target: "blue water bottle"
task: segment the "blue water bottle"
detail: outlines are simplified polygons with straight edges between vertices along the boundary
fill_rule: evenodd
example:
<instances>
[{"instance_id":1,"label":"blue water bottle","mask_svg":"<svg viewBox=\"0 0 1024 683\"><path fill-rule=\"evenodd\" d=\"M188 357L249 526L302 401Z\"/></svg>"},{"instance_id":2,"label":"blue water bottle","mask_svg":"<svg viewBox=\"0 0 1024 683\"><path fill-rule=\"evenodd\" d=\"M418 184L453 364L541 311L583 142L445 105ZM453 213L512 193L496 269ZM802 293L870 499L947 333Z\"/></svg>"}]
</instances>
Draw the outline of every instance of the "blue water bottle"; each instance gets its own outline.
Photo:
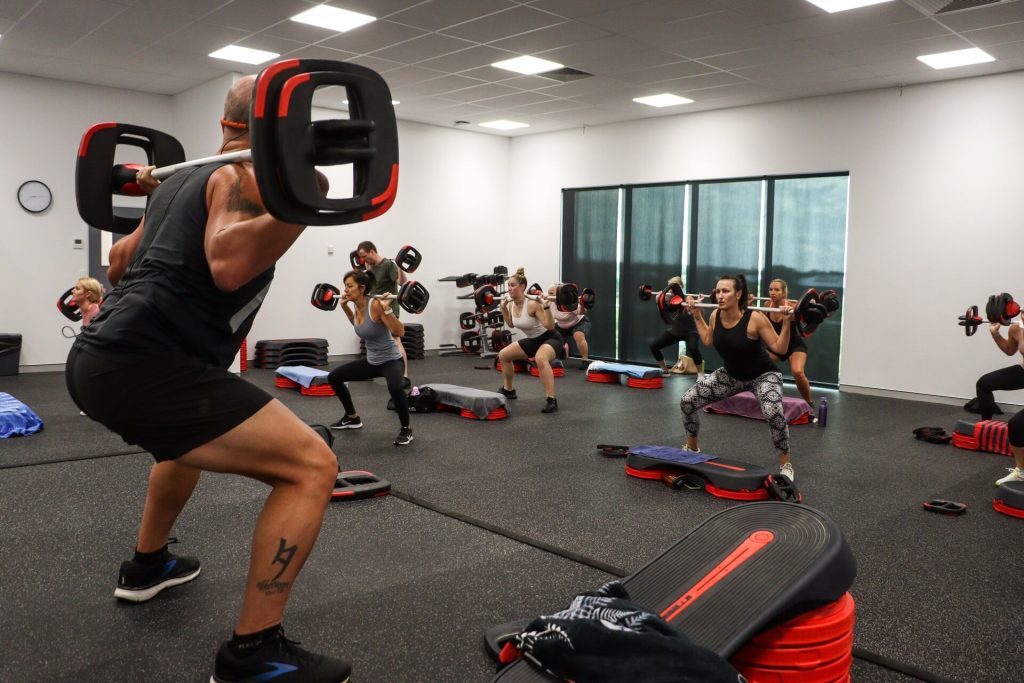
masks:
<instances>
[{"instance_id":1,"label":"blue water bottle","mask_svg":"<svg viewBox=\"0 0 1024 683\"><path fill-rule=\"evenodd\" d=\"M817 418L817 423L818 427L822 428L826 427L827 419L827 411L828 405L826 397L821 397L819 404Z\"/></svg>"}]
</instances>

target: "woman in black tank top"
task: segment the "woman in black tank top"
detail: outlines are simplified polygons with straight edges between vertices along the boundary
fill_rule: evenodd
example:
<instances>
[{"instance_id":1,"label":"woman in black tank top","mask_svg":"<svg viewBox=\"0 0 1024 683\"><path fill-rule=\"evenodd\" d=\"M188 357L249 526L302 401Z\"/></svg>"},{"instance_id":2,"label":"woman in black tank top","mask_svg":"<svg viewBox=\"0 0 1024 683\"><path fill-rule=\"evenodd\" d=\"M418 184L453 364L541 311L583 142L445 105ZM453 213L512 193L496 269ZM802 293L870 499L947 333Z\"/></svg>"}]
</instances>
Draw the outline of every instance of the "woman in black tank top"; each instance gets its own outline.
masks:
<instances>
[{"instance_id":1,"label":"woman in black tank top","mask_svg":"<svg viewBox=\"0 0 1024 683\"><path fill-rule=\"evenodd\" d=\"M792 480L794 476L790 455L788 423L782 407L782 375L767 353L784 356L790 342L790 325L783 325L781 334L777 333L768 318L759 311L747 309L748 291L745 276L731 275L719 278L714 294L718 308L713 310L706 323L695 298L688 297L687 304L704 346L713 346L723 359L722 367L698 380L683 397L680 403L687 435L684 449L698 452L699 412L705 406L746 390L752 391L757 397L770 431L773 444L778 454L780 472ZM790 307L784 314L786 321L792 321L793 312Z\"/></svg>"},{"instance_id":2,"label":"woman in black tank top","mask_svg":"<svg viewBox=\"0 0 1024 683\"><path fill-rule=\"evenodd\" d=\"M808 348L802 336L798 333L792 320L788 320L784 314L778 313L767 313L768 317L777 333L781 333L784 323L790 327L790 340L786 353L782 355L769 354L772 360L777 361L783 360L789 362L794 381L801 396L809 405L813 405L809 381L805 373L805 368ZM777 308L788 306L795 309L797 302L788 299L788 285L783 279L774 279L770 282L768 291L770 299L766 306Z\"/></svg>"}]
</instances>

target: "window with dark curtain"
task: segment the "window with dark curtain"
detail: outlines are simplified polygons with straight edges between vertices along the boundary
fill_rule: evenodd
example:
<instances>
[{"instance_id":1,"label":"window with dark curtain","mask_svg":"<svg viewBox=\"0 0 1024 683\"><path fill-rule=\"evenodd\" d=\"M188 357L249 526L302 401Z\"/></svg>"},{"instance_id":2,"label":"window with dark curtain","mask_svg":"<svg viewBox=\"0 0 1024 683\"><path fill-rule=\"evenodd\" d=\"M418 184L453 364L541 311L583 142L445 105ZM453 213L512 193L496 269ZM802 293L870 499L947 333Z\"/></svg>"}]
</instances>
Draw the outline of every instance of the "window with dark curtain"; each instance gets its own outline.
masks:
<instances>
[{"instance_id":1,"label":"window with dark curtain","mask_svg":"<svg viewBox=\"0 0 1024 683\"><path fill-rule=\"evenodd\" d=\"M662 290L668 278L682 275L682 252L684 232L685 187L681 184L663 186L635 187L627 190L624 237L624 250L621 280L623 301L628 303L621 308L619 356L626 362L652 363L653 358L648 347L652 341L667 329L653 302L642 303L638 299L638 289L643 284L648 284L656 291ZM667 362L671 364L676 356L676 349L668 349L664 351Z\"/></svg>"},{"instance_id":2,"label":"window with dark curtain","mask_svg":"<svg viewBox=\"0 0 1024 683\"><path fill-rule=\"evenodd\" d=\"M688 291L711 294L720 276L728 274L744 274L751 292L755 292L758 283L762 208L762 180L704 183L695 184L693 188L692 229L696 248L691 250L690 276L688 280ZM702 348L706 371L721 367L721 357L711 348ZM709 320L712 309L706 307L703 311L704 320Z\"/></svg>"},{"instance_id":3,"label":"window with dark curtain","mask_svg":"<svg viewBox=\"0 0 1024 683\"><path fill-rule=\"evenodd\" d=\"M813 287L819 292L829 289L835 289L842 301L844 279L848 189L848 175L775 179L771 231L771 261L766 268L763 281L765 286L776 277L786 281L791 299L799 300L806 290ZM805 372L811 382L838 385L842 310L841 306L806 341L809 348Z\"/></svg>"},{"instance_id":4,"label":"window with dark curtain","mask_svg":"<svg viewBox=\"0 0 1024 683\"><path fill-rule=\"evenodd\" d=\"M593 325L588 340L590 356L594 358L616 359L617 316L618 304L616 297L618 274L618 228L620 191L617 187L587 190L563 190L563 211L562 280L595 290L597 295L595 307L587 313Z\"/></svg>"}]
</instances>

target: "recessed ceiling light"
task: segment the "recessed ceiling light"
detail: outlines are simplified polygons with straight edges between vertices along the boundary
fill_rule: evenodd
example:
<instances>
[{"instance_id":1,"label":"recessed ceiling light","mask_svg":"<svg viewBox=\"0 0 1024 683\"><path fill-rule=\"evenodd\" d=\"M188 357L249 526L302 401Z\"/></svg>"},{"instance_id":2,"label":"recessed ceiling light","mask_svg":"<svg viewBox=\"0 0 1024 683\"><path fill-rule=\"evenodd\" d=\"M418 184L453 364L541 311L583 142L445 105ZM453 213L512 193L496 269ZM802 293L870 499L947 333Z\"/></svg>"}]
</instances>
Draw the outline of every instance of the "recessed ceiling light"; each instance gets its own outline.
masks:
<instances>
[{"instance_id":1,"label":"recessed ceiling light","mask_svg":"<svg viewBox=\"0 0 1024 683\"><path fill-rule=\"evenodd\" d=\"M376 20L376 17L360 13L324 5L319 5L291 17L292 21L325 28L339 32L345 32Z\"/></svg>"},{"instance_id":2,"label":"recessed ceiling light","mask_svg":"<svg viewBox=\"0 0 1024 683\"><path fill-rule=\"evenodd\" d=\"M655 107L665 107L691 103L695 101L691 99L667 93L662 94L637 98L633 98L633 101L639 103Z\"/></svg>"},{"instance_id":3,"label":"recessed ceiling light","mask_svg":"<svg viewBox=\"0 0 1024 683\"><path fill-rule=\"evenodd\" d=\"M563 68L564 65L550 61L530 56L523 56L497 62L491 64L491 66L528 75L536 74Z\"/></svg>"},{"instance_id":4,"label":"recessed ceiling light","mask_svg":"<svg viewBox=\"0 0 1024 683\"><path fill-rule=\"evenodd\" d=\"M493 121L478 124L479 126L489 128L501 130L510 130L528 127L528 124L506 120L497 120Z\"/></svg>"},{"instance_id":5,"label":"recessed ceiling light","mask_svg":"<svg viewBox=\"0 0 1024 683\"><path fill-rule=\"evenodd\" d=\"M891 2L893 0L807 0L811 3L830 13L834 13L887 2Z\"/></svg>"},{"instance_id":6,"label":"recessed ceiling light","mask_svg":"<svg viewBox=\"0 0 1024 683\"><path fill-rule=\"evenodd\" d=\"M260 64L280 56L279 53L253 49L234 45L230 45L209 54L210 57L250 64Z\"/></svg>"},{"instance_id":7,"label":"recessed ceiling light","mask_svg":"<svg viewBox=\"0 0 1024 683\"><path fill-rule=\"evenodd\" d=\"M975 48L968 48L959 50L920 56L916 58L935 69L942 69L994 61L996 59L982 50Z\"/></svg>"}]
</instances>

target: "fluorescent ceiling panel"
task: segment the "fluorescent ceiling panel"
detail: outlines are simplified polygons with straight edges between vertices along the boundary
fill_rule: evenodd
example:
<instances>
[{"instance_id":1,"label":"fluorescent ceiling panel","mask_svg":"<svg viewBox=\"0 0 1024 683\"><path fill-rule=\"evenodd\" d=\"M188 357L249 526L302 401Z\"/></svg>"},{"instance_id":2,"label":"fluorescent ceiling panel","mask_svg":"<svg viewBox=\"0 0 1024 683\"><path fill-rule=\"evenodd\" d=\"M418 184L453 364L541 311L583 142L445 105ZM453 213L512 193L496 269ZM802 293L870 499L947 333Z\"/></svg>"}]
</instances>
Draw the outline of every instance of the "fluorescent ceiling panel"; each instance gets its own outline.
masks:
<instances>
[{"instance_id":1,"label":"fluorescent ceiling panel","mask_svg":"<svg viewBox=\"0 0 1024 683\"><path fill-rule=\"evenodd\" d=\"M497 120L493 121L477 124L482 127L500 130L510 130L528 127L528 124L506 120Z\"/></svg>"},{"instance_id":2,"label":"fluorescent ceiling panel","mask_svg":"<svg viewBox=\"0 0 1024 683\"><path fill-rule=\"evenodd\" d=\"M345 32L377 20L376 17L325 5L319 5L292 17L292 21L320 27L339 32Z\"/></svg>"},{"instance_id":3,"label":"fluorescent ceiling panel","mask_svg":"<svg viewBox=\"0 0 1024 683\"><path fill-rule=\"evenodd\" d=\"M695 100L667 93L663 94L634 98L633 101L639 103L655 107L665 107L693 103Z\"/></svg>"},{"instance_id":4,"label":"fluorescent ceiling panel","mask_svg":"<svg viewBox=\"0 0 1024 683\"><path fill-rule=\"evenodd\" d=\"M830 13L834 13L887 2L891 2L893 0L807 0L811 3Z\"/></svg>"},{"instance_id":5,"label":"fluorescent ceiling panel","mask_svg":"<svg viewBox=\"0 0 1024 683\"><path fill-rule=\"evenodd\" d=\"M532 75L563 68L564 65L550 61L530 56L519 57L492 63L491 66L527 75Z\"/></svg>"},{"instance_id":6,"label":"fluorescent ceiling panel","mask_svg":"<svg viewBox=\"0 0 1024 683\"><path fill-rule=\"evenodd\" d=\"M234 45L229 45L207 55L214 58L251 64L260 64L271 60L280 56L279 53L253 49Z\"/></svg>"},{"instance_id":7,"label":"fluorescent ceiling panel","mask_svg":"<svg viewBox=\"0 0 1024 683\"><path fill-rule=\"evenodd\" d=\"M969 48L954 51L918 56L917 59L930 66L935 69L942 69L968 65L995 61L995 58L982 50L975 48Z\"/></svg>"}]
</instances>

